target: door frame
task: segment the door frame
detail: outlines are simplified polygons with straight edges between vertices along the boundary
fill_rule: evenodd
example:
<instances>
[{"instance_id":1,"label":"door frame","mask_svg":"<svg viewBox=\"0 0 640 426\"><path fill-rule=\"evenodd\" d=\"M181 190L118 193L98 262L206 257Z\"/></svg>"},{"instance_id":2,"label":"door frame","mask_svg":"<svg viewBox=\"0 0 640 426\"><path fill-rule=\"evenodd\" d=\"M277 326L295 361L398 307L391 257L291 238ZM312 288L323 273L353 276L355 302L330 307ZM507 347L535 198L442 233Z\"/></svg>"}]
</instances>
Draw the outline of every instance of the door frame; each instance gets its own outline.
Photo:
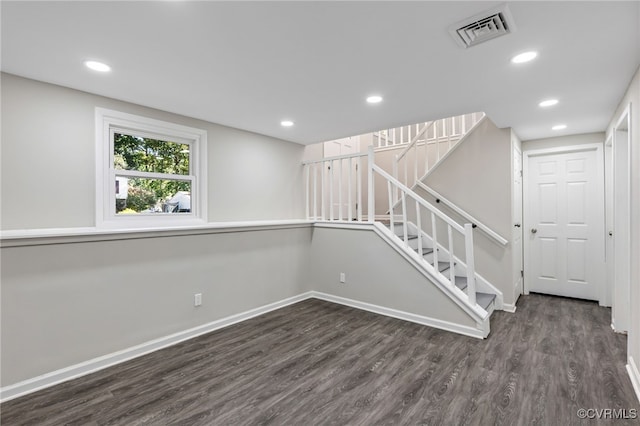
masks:
<instances>
[{"instance_id":1,"label":"door frame","mask_svg":"<svg viewBox=\"0 0 640 426\"><path fill-rule=\"evenodd\" d=\"M630 255L631 235L631 131L632 124L631 119L631 103L629 103L616 121L611 133L613 140L613 242L614 281L612 287L613 292L612 309L612 328L617 332L627 332L630 325L630 313L631 259ZM620 131L626 131L626 137L619 138ZM623 186L620 192L619 185ZM620 161L621 154L624 159Z\"/></svg>"},{"instance_id":2,"label":"door frame","mask_svg":"<svg viewBox=\"0 0 640 426\"><path fill-rule=\"evenodd\" d=\"M512 208L512 237L515 242L515 234L520 232L520 251L513 250L512 255L512 262L513 272L517 280L514 284L514 305L520 295L524 293L524 272L525 268L524 251L524 200L524 160L522 148L514 145L512 149L512 162L516 153L519 157L521 170L515 170L515 163L511 168L513 173L520 173L521 184L519 196L520 200L520 216L516 217L516 210L515 205L516 199L515 186L513 181L515 176L512 177L512 195L513 199Z\"/></svg>"},{"instance_id":3,"label":"door frame","mask_svg":"<svg viewBox=\"0 0 640 426\"><path fill-rule=\"evenodd\" d=\"M530 229L531 225L528 213L528 201L530 196L528 188L529 178L529 161L530 157L538 157L542 156L587 151L595 151L597 168L596 173L596 180L599 192L603 195L600 207L603 224L602 230L606 230L605 215L604 184L604 143L589 143L557 147L523 151L523 230L524 276L525 274L523 287L525 296L529 294L529 286L532 281L531 272L529 265L531 255L528 242L524 238L524 229ZM600 248L600 253L602 261L602 277L596 277L596 281L599 285L598 294L600 303L602 302L606 288L604 281L606 274L604 239L605 235L602 235L602 244Z\"/></svg>"},{"instance_id":4,"label":"door frame","mask_svg":"<svg viewBox=\"0 0 640 426\"><path fill-rule=\"evenodd\" d=\"M612 307L614 292L614 252L613 237L614 223L613 206L615 202L614 194L613 145L613 132L606 137L604 150L605 174L605 264L606 272L605 289L601 306Z\"/></svg>"}]
</instances>

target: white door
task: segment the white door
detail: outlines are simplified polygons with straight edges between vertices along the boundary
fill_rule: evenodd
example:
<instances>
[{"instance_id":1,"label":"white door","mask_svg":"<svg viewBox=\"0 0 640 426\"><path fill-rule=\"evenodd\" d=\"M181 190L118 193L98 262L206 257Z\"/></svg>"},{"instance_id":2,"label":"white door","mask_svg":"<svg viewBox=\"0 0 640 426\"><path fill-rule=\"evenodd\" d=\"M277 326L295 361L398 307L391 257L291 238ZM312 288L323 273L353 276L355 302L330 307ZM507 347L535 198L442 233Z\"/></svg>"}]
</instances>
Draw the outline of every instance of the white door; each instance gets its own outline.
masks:
<instances>
[{"instance_id":1,"label":"white door","mask_svg":"<svg viewBox=\"0 0 640 426\"><path fill-rule=\"evenodd\" d=\"M513 232L513 244L512 248L513 256L513 273L514 293L516 297L523 292L523 259L522 236L522 182L523 178L522 157L522 152L514 147L513 152L514 181L513 190L513 217L514 221Z\"/></svg>"},{"instance_id":2,"label":"white door","mask_svg":"<svg viewBox=\"0 0 640 426\"><path fill-rule=\"evenodd\" d=\"M335 220L353 220L357 215L357 210L361 206L357 206L356 193L356 183L357 163L356 159L343 159L333 161L332 168L328 165L325 171L327 182L329 182L325 196L328 203L331 207L330 214L330 219ZM355 154L359 152L359 136L355 136L331 141L324 143L324 157L336 157L351 154ZM349 211L351 211L351 217L349 217Z\"/></svg>"},{"instance_id":3,"label":"white door","mask_svg":"<svg viewBox=\"0 0 640 426\"><path fill-rule=\"evenodd\" d=\"M556 151L552 153L541 151L527 153L525 176L525 254L526 287L528 292L537 292L599 301L601 294L601 286L605 277L604 270L604 183L602 153L602 145L589 145L572 150Z\"/></svg>"}]
</instances>

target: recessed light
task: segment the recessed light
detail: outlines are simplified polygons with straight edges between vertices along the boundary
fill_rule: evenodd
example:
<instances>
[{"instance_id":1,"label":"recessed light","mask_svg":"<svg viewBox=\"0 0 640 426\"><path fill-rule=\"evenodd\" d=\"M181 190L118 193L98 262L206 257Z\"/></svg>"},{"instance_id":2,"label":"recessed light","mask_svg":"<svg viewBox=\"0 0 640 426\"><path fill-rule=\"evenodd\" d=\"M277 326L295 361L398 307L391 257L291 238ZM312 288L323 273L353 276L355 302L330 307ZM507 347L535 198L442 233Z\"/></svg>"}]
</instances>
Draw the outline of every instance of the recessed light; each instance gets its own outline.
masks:
<instances>
[{"instance_id":1,"label":"recessed light","mask_svg":"<svg viewBox=\"0 0 640 426\"><path fill-rule=\"evenodd\" d=\"M536 58L537 56L537 52L533 51L529 51L517 55L512 58L510 62L517 64L528 62Z\"/></svg>"},{"instance_id":2,"label":"recessed light","mask_svg":"<svg viewBox=\"0 0 640 426\"><path fill-rule=\"evenodd\" d=\"M102 72L109 72L112 68L108 65L100 62L94 61L85 61L84 63L86 67L87 67L95 71Z\"/></svg>"},{"instance_id":3,"label":"recessed light","mask_svg":"<svg viewBox=\"0 0 640 426\"><path fill-rule=\"evenodd\" d=\"M552 106L558 104L559 101L556 99L550 99L540 102L539 105L541 107L547 107Z\"/></svg>"},{"instance_id":4,"label":"recessed light","mask_svg":"<svg viewBox=\"0 0 640 426\"><path fill-rule=\"evenodd\" d=\"M366 98L367 103L379 103L383 100L382 96L377 95L373 95Z\"/></svg>"},{"instance_id":5,"label":"recessed light","mask_svg":"<svg viewBox=\"0 0 640 426\"><path fill-rule=\"evenodd\" d=\"M294 122L289 120L284 120L279 124L284 127L290 127L294 125Z\"/></svg>"},{"instance_id":6,"label":"recessed light","mask_svg":"<svg viewBox=\"0 0 640 426\"><path fill-rule=\"evenodd\" d=\"M561 124L557 125L554 125L552 128L552 130L562 130L567 128L567 125L565 124Z\"/></svg>"}]
</instances>

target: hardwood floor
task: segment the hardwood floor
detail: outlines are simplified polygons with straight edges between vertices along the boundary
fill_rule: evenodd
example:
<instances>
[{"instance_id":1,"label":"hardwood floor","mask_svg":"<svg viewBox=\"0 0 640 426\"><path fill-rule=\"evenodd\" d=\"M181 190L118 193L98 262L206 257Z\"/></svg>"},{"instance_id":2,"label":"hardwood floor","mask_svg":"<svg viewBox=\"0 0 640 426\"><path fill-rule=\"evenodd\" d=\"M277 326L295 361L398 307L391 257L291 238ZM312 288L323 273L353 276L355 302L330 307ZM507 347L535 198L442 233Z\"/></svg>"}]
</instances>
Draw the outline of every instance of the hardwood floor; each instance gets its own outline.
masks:
<instances>
[{"instance_id":1,"label":"hardwood floor","mask_svg":"<svg viewBox=\"0 0 640 426\"><path fill-rule=\"evenodd\" d=\"M398 424L461 425L538 425L613 424L613 420L580 420L577 409L625 409L628 417L640 409L625 369L626 337L611 332L609 309L599 307L596 303L538 295L521 296L516 314L494 312L489 339L479 340L318 300L308 300L70 382L68 382L0 405L2 425L221 425L242 424L307 425L394 425ZM621 421L623 425L640 424L638 418Z\"/></svg>"}]
</instances>

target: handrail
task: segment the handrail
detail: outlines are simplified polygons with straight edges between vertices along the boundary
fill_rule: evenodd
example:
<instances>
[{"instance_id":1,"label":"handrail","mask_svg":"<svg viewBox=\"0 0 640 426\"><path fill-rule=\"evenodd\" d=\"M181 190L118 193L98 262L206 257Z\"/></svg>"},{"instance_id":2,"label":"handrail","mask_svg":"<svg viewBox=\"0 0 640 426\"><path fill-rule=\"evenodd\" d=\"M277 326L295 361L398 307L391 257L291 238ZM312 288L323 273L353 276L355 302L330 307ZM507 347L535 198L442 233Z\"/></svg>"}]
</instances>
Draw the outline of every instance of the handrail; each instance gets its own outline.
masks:
<instances>
[{"instance_id":1,"label":"handrail","mask_svg":"<svg viewBox=\"0 0 640 426\"><path fill-rule=\"evenodd\" d=\"M313 164L318 163L346 159L360 157L364 157L368 155L366 152L364 153L358 153L348 154L330 157L325 157L320 159L310 160L306 160L301 163L304 165Z\"/></svg>"},{"instance_id":2,"label":"handrail","mask_svg":"<svg viewBox=\"0 0 640 426\"><path fill-rule=\"evenodd\" d=\"M398 161L405 156L410 149L418 142L419 137L420 137L426 133L436 122L437 121L432 121L428 123L427 123L413 139L401 152L401 153L397 155L396 162Z\"/></svg>"},{"instance_id":3,"label":"handrail","mask_svg":"<svg viewBox=\"0 0 640 426\"><path fill-rule=\"evenodd\" d=\"M422 262L427 271L459 297L463 296L467 303L477 309L475 268L474 264L473 223L461 225L376 164L374 160L374 146L369 146L367 153L349 154L304 162L305 176L305 207L307 220L349 223L373 223L375 219L375 173L385 179L390 209L390 230L391 238L399 242L409 254ZM461 244L454 242L454 231L462 235L464 243L466 278L466 287L463 291L456 287L456 266L454 250L454 244ZM409 224L407 197L415 204L416 223L418 248L416 252L410 245ZM362 213L361 168L357 167L363 156L367 156L367 218ZM400 192L401 198L402 235L398 236L395 232L395 221L393 193ZM428 255L432 257L428 261L423 255L423 238L430 239L432 250ZM442 237L443 246L439 243L437 234L440 222L436 222L437 219L443 222L447 229L446 236ZM430 233L422 228L421 217L424 212L430 214ZM334 184L337 184L338 214L334 216ZM440 264L447 260L443 257L448 251L448 272L440 271ZM348 162L346 180L342 180L344 169L342 162ZM342 206L346 198L349 211L344 215ZM352 175L355 171L355 199L353 196ZM357 201L355 216L351 206L353 201ZM346 197L343 197L342 185L346 182ZM353 171L352 167L354 157L357 169ZM322 165L327 163L332 166L327 169ZM338 166L334 167L335 160L339 162ZM329 214L325 214L328 206Z\"/></svg>"},{"instance_id":4,"label":"handrail","mask_svg":"<svg viewBox=\"0 0 640 426\"><path fill-rule=\"evenodd\" d=\"M509 241L503 237L462 209L425 184L418 180L417 185L433 196L449 208L454 211L468 221L477 226L477 228L481 230L490 237L505 247Z\"/></svg>"},{"instance_id":5,"label":"handrail","mask_svg":"<svg viewBox=\"0 0 640 426\"><path fill-rule=\"evenodd\" d=\"M370 173L375 172L382 176L387 182L390 211L390 231L396 239L400 239L405 248L409 248L409 242L407 206L406 200L407 196L414 200L416 208L416 217L418 240L417 256L425 263L428 270L440 279L445 281L449 287L456 290L456 279L453 247L454 243L453 230L459 232L464 237L464 248L466 264L466 271L467 285L465 291L468 303L472 306L477 306L476 293L476 284L474 258L473 226L470 222L462 226L441 212L431 204L372 162L369 167ZM436 216L447 224L448 254L449 258L448 277L440 271L439 248L437 232ZM431 216L431 237L433 251L431 253L433 263L426 261L423 256L422 245L422 231L420 206L426 208ZM401 190L402 235L398 236L395 232L395 224L393 206L392 185Z\"/></svg>"},{"instance_id":6,"label":"handrail","mask_svg":"<svg viewBox=\"0 0 640 426\"><path fill-rule=\"evenodd\" d=\"M464 227L443 213L437 208L425 200L416 193L386 172L377 165L373 164L372 169L398 188L413 198L414 201L431 211L437 216L459 232L464 233Z\"/></svg>"}]
</instances>

